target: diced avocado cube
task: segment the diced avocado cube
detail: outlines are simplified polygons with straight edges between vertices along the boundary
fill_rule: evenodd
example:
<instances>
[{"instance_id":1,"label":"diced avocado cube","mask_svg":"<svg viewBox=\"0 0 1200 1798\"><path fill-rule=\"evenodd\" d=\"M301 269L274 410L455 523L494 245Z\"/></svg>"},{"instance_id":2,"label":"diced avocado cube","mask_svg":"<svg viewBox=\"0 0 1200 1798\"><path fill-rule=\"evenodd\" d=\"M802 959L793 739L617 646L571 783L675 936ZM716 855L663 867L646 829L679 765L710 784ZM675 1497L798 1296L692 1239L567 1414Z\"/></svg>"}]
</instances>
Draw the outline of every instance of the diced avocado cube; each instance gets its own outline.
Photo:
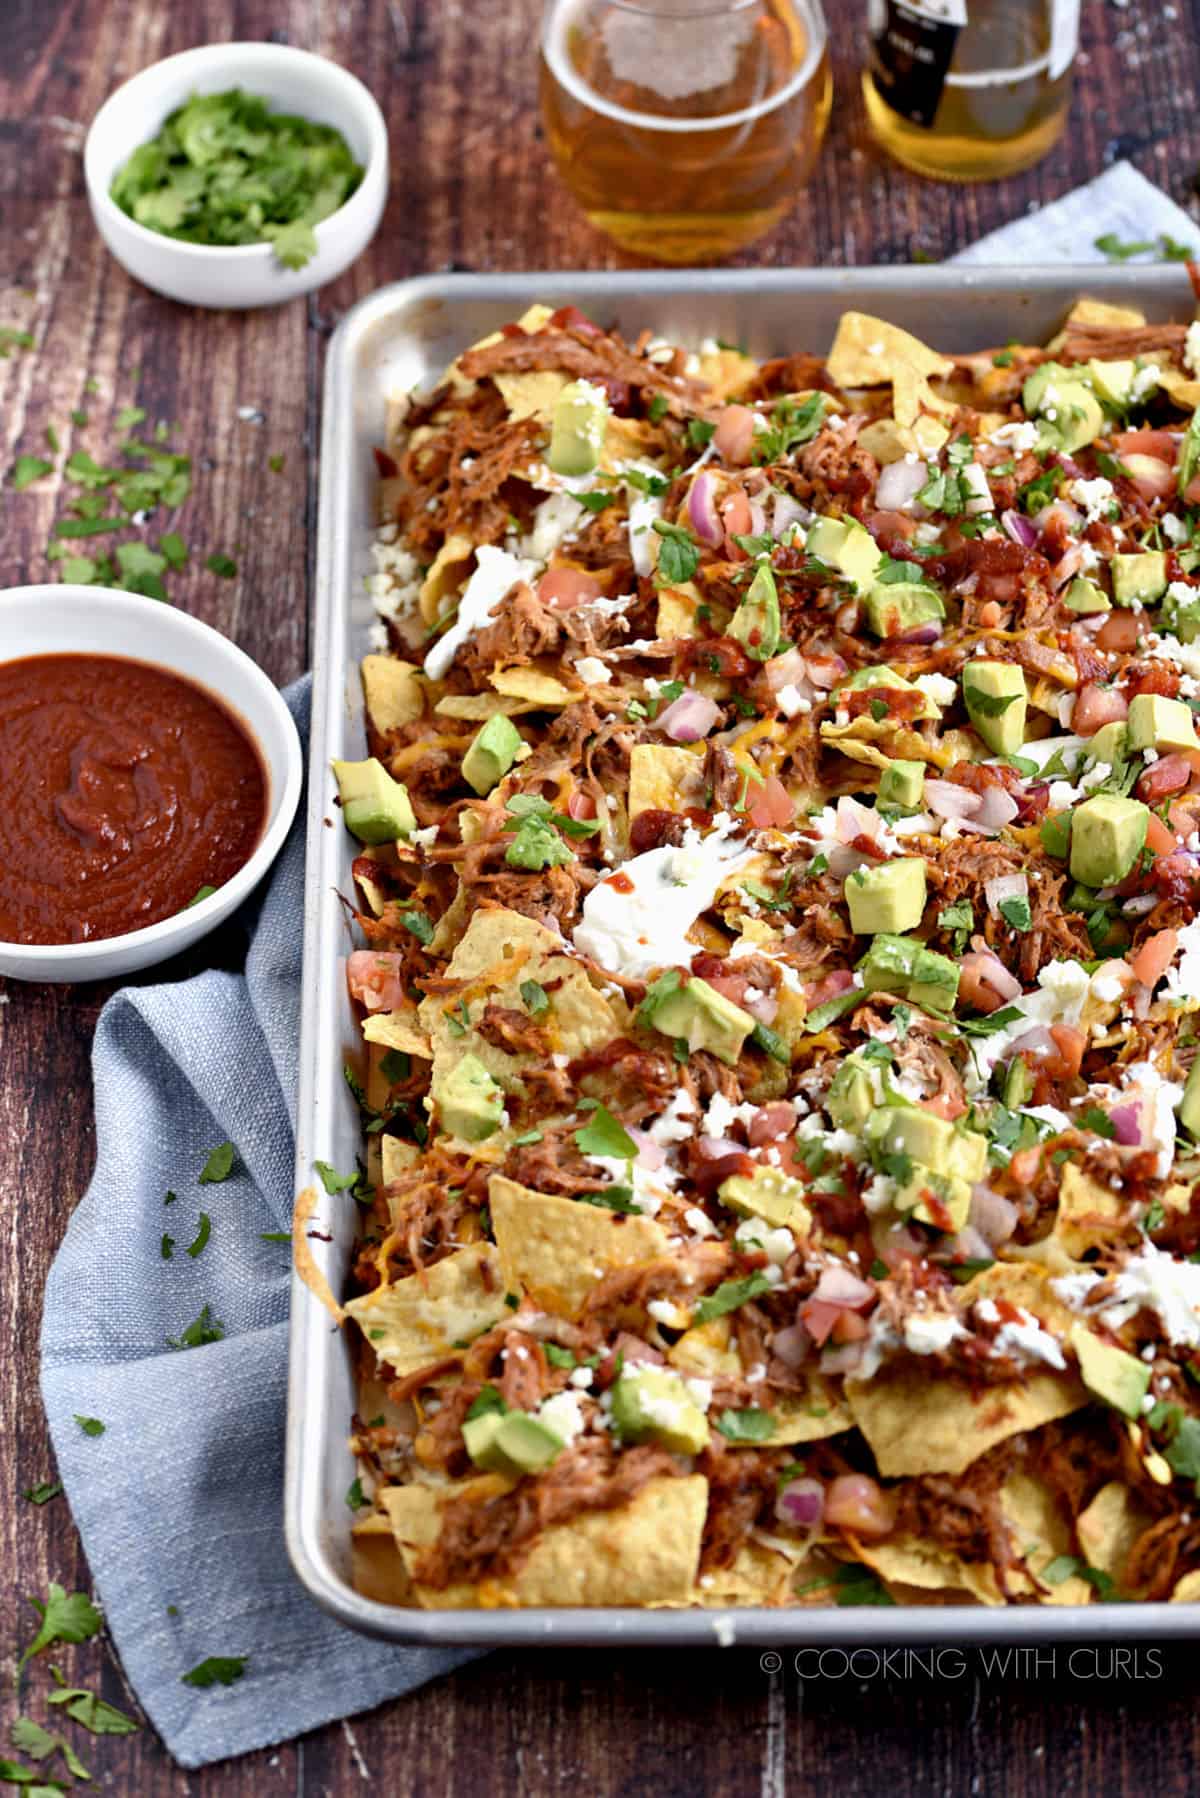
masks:
<instances>
[{"instance_id":1,"label":"diced avocado cube","mask_svg":"<svg viewBox=\"0 0 1200 1798\"><path fill-rule=\"evenodd\" d=\"M851 926L856 934L869 935L886 932L898 934L917 927L923 915L926 897L926 866L921 857L901 857L851 872L845 879L844 894L849 909Z\"/></svg>"},{"instance_id":2,"label":"diced avocado cube","mask_svg":"<svg viewBox=\"0 0 1200 1798\"><path fill-rule=\"evenodd\" d=\"M1002 1092L1003 1102L1008 1109L1017 1110L1024 1106L1032 1096L1034 1088L1034 1077L1027 1062L1018 1054L1013 1058L1004 1074Z\"/></svg>"},{"instance_id":3,"label":"diced avocado cube","mask_svg":"<svg viewBox=\"0 0 1200 1798\"><path fill-rule=\"evenodd\" d=\"M1189 1071L1179 1109L1179 1118L1182 1125L1195 1140L1200 1140L1200 1055L1193 1062Z\"/></svg>"},{"instance_id":4,"label":"diced avocado cube","mask_svg":"<svg viewBox=\"0 0 1200 1798\"><path fill-rule=\"evenodd\" d=\"M752 581L728 626L727 634L741 642L752 659L764 661L774 655L781 636L781 618L776 583L769 563L764 561L759 564Z\"/></svg>"},{"instance_id":5,"label":"diced avocado cube","mask_svg":"<svg viewBox=\"0 0 1200 1798\"><path fill-rule=\"evenodd\" d=\"M462 760L463 777L478 795L483 796L490 792L515 762L523 746L523 739L509 718L497 713L486 721L469 746Z\"/></svg>"},{"instance_id":6,"label":"diced avocado cube","mask_svg":"<svg viewBox=\"0 0 1200 1798\"><path fill-rule=\"evenodd\" d=\"M565 1446L562 1439L537 1418L520 1411L488 1412L464 1422L461 1433L473 1464L484 1470L497 1472L512 1478L539 1471L552 1463Z\"/></svg>"},{"instance_id":7,"label":"diced avocado cube","mask_svg":"<svg viewBox=\"0 0 1200 1798\"><path fill-rule=\"evenodd\" d=\"M804 1202L806 1189L803 1183L773 1167L759 1165L753 1173L730 1176L719 1186L718 1195L722 1203L743 1217L757 1217L774 1227L788 1226L806 1235L811 1221L809 1210Z\"/></svg>"},{"instance_id":8,"label":"diced avocado cube","mask_svg":"<svg viewBox=\"0 0 1200 1798\"><path fill-rule=\"evenodd\" d=\"M942 620L946 614L941 595L931 586L915 581L874 583L866 597L867 620L871 629L880 638L896 637L927 622Z\"/></svg>"},{"instance_id":9,"label":"diced avocado cube","mask_svg":"<svg viewBox=\"0 0 1200 1798\"><path fill-rule=\"evenodd\" d=\"M911 1175L895 1194L894 1205L896 1210L948 1233L956 1233L966 1224L972 1196L970 1182L956 1175L948 1174L914 1163Z\"/></svg>"},{"instance_id":10,"label":"diced avocado cube","mask_svg":"<svg viewBox=\"0 0 1200 1798\"><path fill-rule=\"evenodd\" d=\"M1080 381L1065 381L1054 384L1044 395L1040 413L1040 440L1043 445L1068 453L1092 443L1106 428L1106 419L1100 402L1090 388Z\"/></svg>"},{"instance_id":11,"label":"diced avocado cube","mask_svg":"<svg viewBox=\"0 0 1200 1798\"><path fill-rule=\"evenodd\" d=\"M868 531L856 519L821 517L806 529L806 554L824 563L834 570L861 594L869 590L882 558L882 553Z\"/></svg>"},{"instance_id":12,"label":"diced avocado cube","mask_svg":"<svg viewBox=\"0 0 1200 1798\"><path fill-rule=\"evenodd\" d=\"M709 1442L709 1426L705 1415L678 1374L656 1366L639 1365L623 1371L612 1388L612 1420L623 1441L635 1442L654 1438L674 1454L697 1454Z\"/></svg>"},{"instance_id":13,"label":"diced avocado cube","mask_svg":"<svg viewBox=\"0 0 1200 1798\"><path fill-rule=\"evenodd\" d=\"M917 761L898 759L889 762L880 772L878 795L880 803L914 812L921 810L924 797L925 763Z\"/></svg>"},{"instance_id":14,"label":"diced avocado cube","mask_svg":"<svg viewBox=\"0 0 1200 1798\"><path fill-rule=\"evenodd\" d=\"M344 821L347 827L359 840L369 844L387 843L409 836L416 828L416 818L405 786L395 780L374 756L360 762L334 761L331 766L338 782Z\"/></svg>"},{"instance_id":15,"label":"diced avocado cube","mask_svg":"<svg viewBox=\"0 0 1200 1798\"><path fill-rule=\"evenodd\" d=\"M1101 589L1093 582L1082 576L1077 576L1067 590L1062 602L1066 608L1079 615L1090 615L1110 611L1111 602Z\"/></svg>"},{"instance_id":16,"label":"diced avocado cube","mask_svg":"<svg viewBox=\"0 0 1200 1798\"><path fill-rule=\"evenodd\" d=\"M1126 757L1128 749L1128 733L1126 723L1122 720L1113 720L1106 724L1089 739L1086 746L1087 760L1090 766L1102 763L1111 767Z\"/></svg>"},{"instance_id":17,"label":"diced avocado cube","mask_svg":"<svg viewBox=\"0 0 1200 1798\"><path fill-rule=\"evenodd\" d=\"M1163 600L1158 625L1159 633L1174 635L1181 643L1190 644L1200 638L1200 589L1188 589L1181 583L1172 583ZM1180 561L1193 552L1185 551L1179 554ZM1189 592L1194 596L1190 601L1180 596Z\"/></svg>"},{"instance_id":18,"label":"diced avocado cube","mask_svg":"<svg viewBox=\"0 0 1200 1798\"><path fill-rule=\"evenodd\" d=\"M970 721L986 745L997 755L1015 754L1024 742L1027 710L1027 690L1023 672L1018 664L994 661L971 661L963 668L961 680L964 702Z\"/></svg>"},{"instance_id":19,"label":"diced avocado cube","mask_svg":"<svg viewBox=\"0 0 1200 1798\"><path fill-rule=\"evenodd\" d=\"M1110 561L1114 601L1118 606L1152 605L1164 595L1168 584L1165 551L1144 551L1139 553L1115 554Z\"/></svg>"},{"instance_id":20,"label":"diced avocado cube","mask_svg":"<svg viewBox=\"0 0 1200 1798\"><path fill-rule=\"evenodd\" d=\"M1117 408L1123 408L1129 404L1131 396L1130 392L1137 370L1136 362L1132 359L1103 360L1091 358L1087 364L1088 377L1093 389L1100 399Z\"/></svg>"},{"instance_id":21,"label":"diced avocado cube","mask_svg":"<svg viewBox=\"0 0 1200 1798\"><path fill-rule=\"evenodd\" d=\"M1077 807L1073 813L1069 867L1072 878L1084 885L1095 888L1118 884L1131 872L1145 844L1149 817L1149 808L1138 801L1112 794L1098 794Z\"/></svg>"},{"instance_id":22,"label":"diced avocado cube","mask_svg":"<svg viewBox=\"0 0 1200 1798\"><path fill-rule=\"evenodd\" d=\"M660 993L652 988L639 1010L639 1018L669 1037L686 1040L690 1051L707 1050L729 1065L736 1064L746 1039L754 1029L755 1020L752 1015L718 992L703 979L692 977Z\"/></svg>"},{"instance_id":23,"label":"diced avocado cube","mask_svg":"<svg viewBox=\"0 0 1200 1798\"><path fill-rule=\"evenodd\" d=\"M858 964L866 991L885 990L912 1001L923 1009L944 1013L953 1009L957 994L959 969L952 960L928 949L915 939L887 934L875 935L867 952Z\"/></svg>"},{"instance_id":24,"label":"diced avocado cube","mask_svg":"<svg viewBox=\"0 0 1200 1798\"><path fill-rule=\"evenodd\" d=\"M1150 1366L1116 1345L1104 1342L1081 1324L1075 1324L1070 1331L1070 1341L1077 1354L1082 1382L1090 1391L1130 1419L1139 1419L1143 1402L1148 1391L1151 1372Z\"/></svg>"},{"instance_id":25,"label":"diced avocado cube","mask_svg":"<svg viewBox=\"0 0 1200 1798\"><path fill-rule=\"evenodd\" d=\"M434 1087L433 1093L442 1126L448 1133L470 1142L481 1141L494 1133L501 1125L505 1104L505 1093L474 1053L466 1053Z\"/></svg>"},{"instance_id":26,"label":"diced avocado cube","mask_svg":"<svg viewBox=\"0 0 1200 1798\"><path fill-rule=\"evenodd\" d=\"M603 389L585 380L576 380L563 388L555 404L550 444L546 458L548 466L556 473L571 476L587 474L598 466L610 416L608 397Z\"/></svg>"},{"instance_id":27,"label":"diced avocado cube","mask_svg":"<svg viewBox=\"0 0 1200 1798\"><path fill-rule=\"evenodd\" d=\"M872 1070L856 1052L845 1059L832 1080L825 1100L826 1108L836 1126L851 1129L860 1129L880 1102L878 1081Z\"/></svg>"},{"instance_id":28,"label":"diced avocado cube","mask_svg":"<svg viewBox=\"0 0 1200 1798\"><path fill-rule=\"evenodd\" d=\"M1025 379L1022 390L1022 404L1027 414L1034 415L1042 410L1042 402L1047 388L1052 386L1056 388L1058 383L1070 379L1064 366L1054 361L1048 361L1035 368Z\"/></svg>"},{"instance_id":29,"label":"diced avocado cube","mask_svg":"<svg viewBox=\"0 0 1200 1798\"><path fill-rule=\"evenodd\" d=\"M1155 749L1163 750L1199 748L1192 713L1184 702L1156 694L1138 694L1130 704L1127 717L1128 745L1131 750Z\"/></svg>"},{"instance_id":30,"label":"diced avocado cube","mask_svg":"<svg viewBox=\"0 0 1200 1798\"><path fill-rule=\"evenodd\" d=\"M872 1112L865 1128L866 1137L889 1153L906 1155L934 1173L954 1176L969 1183L982 1179L986 1170L988 1150L986 1137L950 1122L918 1107L883 1106Z\"/></svg>"}]
</instances>

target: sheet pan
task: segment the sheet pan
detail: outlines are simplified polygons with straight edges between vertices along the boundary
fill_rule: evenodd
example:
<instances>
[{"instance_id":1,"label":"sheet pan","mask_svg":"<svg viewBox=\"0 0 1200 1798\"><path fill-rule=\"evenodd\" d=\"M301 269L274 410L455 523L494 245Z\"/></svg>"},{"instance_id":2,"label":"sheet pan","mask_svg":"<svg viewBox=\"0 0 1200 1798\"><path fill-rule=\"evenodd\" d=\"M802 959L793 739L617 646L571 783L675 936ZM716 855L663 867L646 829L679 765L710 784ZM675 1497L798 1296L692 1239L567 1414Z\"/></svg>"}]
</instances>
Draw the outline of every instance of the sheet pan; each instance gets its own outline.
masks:
<instances>
[{"instance_id":1,"label":"sheet pan","mask_svg":"<svg viewBox=\"0 0 1200 1798\"><path fill-rule=\"evenodd\" d=\"M343 1079L343 1062L358 1055L358 1037L346 992L343 965L352 945L338 894L350 892L353 843L335 817L329 761L366 753L358 667L373 614L365 583L375 514L373 445L382 442L387 393L432 385L455 353L539 299L556 306L571 303L631 336L643 327L687 344L712 336L745 344L757 356L828 347L839 315L849 306L878 313L949 350L1046 339L1079 293L1142 307L1152 321L1191 318L1194 301L1182 267L1016 269L942 266L848 270L742 271L438 275L387 286L358 304L342 321L330 346L325 377L313 646L314 682L308 823L308 876L304 928L304 988L297 1140L297 1192L311 1184L315 1158L347 1168L361 1146L356 1110ZM728 1645L1027 1643L1037 1641L1182 1639L1200 1634L1200 1605L1122 1605L1067 1607L738 1610L732 1612L561 1609L441 1612L397 1609L364 1599L349 1584L351 1514L344 1497L356 1470L347 1445L354 1400L349 1353L326 1309L293 1277L285 1505L286 1537L296 1574L321 1606L349 1626L393 1641L428 1644L665 1646ZM355 1229L354 1204L322 1195L314 1226L332 1237L310 1245L335 1294L343 1292Z\"/></svg>"}]
</instances>

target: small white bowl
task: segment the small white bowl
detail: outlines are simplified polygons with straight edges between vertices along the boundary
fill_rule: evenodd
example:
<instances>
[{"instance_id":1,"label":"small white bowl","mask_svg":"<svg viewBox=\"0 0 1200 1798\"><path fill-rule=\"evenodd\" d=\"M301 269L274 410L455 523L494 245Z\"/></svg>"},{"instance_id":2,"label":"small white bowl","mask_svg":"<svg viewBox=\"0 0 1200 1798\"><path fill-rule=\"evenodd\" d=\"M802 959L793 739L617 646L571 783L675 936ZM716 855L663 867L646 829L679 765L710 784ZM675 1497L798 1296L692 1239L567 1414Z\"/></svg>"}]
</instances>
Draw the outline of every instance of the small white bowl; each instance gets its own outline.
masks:
<instances>
[{"instance_id":1,"label":"small white bowl","mask_svg":"<svg viewBox=\"0 0 1200 1798\"><path fill-rule=\"evenodd\" d=\"M243 651L210 627L169 605L131 593L63 583L31 586L0 591L0 636L4 661L54 654L96 654L140 660L186 679L205 690L234 714L258 747L267 773L267 820L262 837L248 861L216 893L173 916L124 935L75 944L29 945L0 942L0 974L19 980L70 982L113 978L159 962L186 949L225 920L254 889L280 851L297 808L303 777L302 752L295 724L278 690Z\"/></svg>"},{"instance_id":2,"label":"small white bowl","mask_svg":"<svg viewBox=\"0 0 1200 1798\"><path fill-rule=\"evenodd\" d=\"M378 227L389 189L386 123L373 96L355 76L327 59L296 48L265 43L239 42L204 46L173 55L142 70L114 92L95 115L84 146L84 171L93 218L108 248L129 273L155 291L184 303L215 308L247 308L282 303L335 279L361 253ZM292 271L277 261L270 243L228 247L197 245L172 239L136 223L110 198L111 181L135 149L156 135L167 117L195 94L219 93L235 88L265 99L274 107L338 129L365 173L359 187L339 209L315 228L319 251L305 267Z\"/></svg>"}]
</instances>

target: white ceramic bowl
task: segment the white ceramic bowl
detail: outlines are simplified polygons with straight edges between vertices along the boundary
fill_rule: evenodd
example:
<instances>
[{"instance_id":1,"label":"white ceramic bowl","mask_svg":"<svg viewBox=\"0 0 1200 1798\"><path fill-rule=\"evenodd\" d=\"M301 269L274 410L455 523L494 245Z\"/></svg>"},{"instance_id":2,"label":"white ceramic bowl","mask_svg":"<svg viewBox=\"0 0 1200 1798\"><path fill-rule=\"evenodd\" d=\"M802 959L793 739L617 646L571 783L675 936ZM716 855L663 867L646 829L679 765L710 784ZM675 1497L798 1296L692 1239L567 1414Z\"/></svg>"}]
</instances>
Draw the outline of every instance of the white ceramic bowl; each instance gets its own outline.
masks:
<instances>
[{"instance_id":1,"label":"white ceramic bowl","mask_svg":"<svg viewBox=\"0 0 1200 1798\"><path fill-rule=\"evenodd\" d=\"M303 760L297 729L278 690L243 651L210 627L162 602L124 592L62 583L0 591L0 655L4 661L49 654L114 654L150 663L206 689L237 717L260 749L268 778L266 828L252 856L216 893L176 915L121 936L76 944L30 945L0 942L0 974L19 980L72 982L112 978L157 963L187 948L225 920L252 891L278 855L295 814L302 785Z\"/></svg>"},{"instance_id":2,"label":"white ceramic bowl","mask_svg":"<svg viewBox=\"0 0 1200 1798\"><path fill-rule=\"evenodd\" d=\"M173 55L139 72L114 92L96 114L84 146L85 179L94 220L109 250L136 279L165 296L189 304L219 308L245 308L276 304L304 294L336 277L361 253L378 227L388 192L387 128L375 99L357 78L327 59L296 48L265 43L237 42L204 46ZM269 243L230 247L197 245L174 240L138 224L117 206L109 192L113 177L136 148L154 137L169 114L193 96L237 88L270 101L274 107L338 128L365 174L359 186L342 207L315 228L319 252L303 269L289 270L277 260Z\"/></svg>"}]
</instances>

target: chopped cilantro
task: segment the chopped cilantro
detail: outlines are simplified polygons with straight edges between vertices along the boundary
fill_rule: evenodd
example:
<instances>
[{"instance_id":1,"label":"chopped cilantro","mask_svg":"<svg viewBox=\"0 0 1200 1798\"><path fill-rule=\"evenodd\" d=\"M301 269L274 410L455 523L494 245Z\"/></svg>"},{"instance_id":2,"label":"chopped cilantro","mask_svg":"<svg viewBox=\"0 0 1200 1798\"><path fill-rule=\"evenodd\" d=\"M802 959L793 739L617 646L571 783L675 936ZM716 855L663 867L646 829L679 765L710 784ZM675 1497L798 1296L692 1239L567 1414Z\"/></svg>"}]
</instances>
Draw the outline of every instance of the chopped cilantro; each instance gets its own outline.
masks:
<instances>
[{"instance_id":1,"label":"chopped cilantro","mask_svg":"<svg viewBox=\"0 0 1200 1798\"><path fill-rule=\"evenodd\" d=\"M1030 931L1032 920L1030 902L1026 896L1014 896L999 900L998 909L1001 918L1015 931L1023 933Z\"/></svg>"},{"instance_id":2,"label":"chopped cilantro","mask_svg":"<svg viewBox=\"0 0 1200 1798\"><path fill-rule=\"evenodd\" d=\"M102 1625L101 1615L89 1598L83 1593L67 1594L61 1585L51 1581L45 1603L32 1597L28 1600L42 1619L36 1635L22 1653L18 1664L20 1670L34 1656L55 1643L77 1644L88 1640L97 1634Z\"/></svg>"},{"instance_id":3,"label":"chopped cilantro","mask_svg":"<svg viewBox=\"0 0 1200 1798\"><path fill-rule=\"evenodd\" d=\"M666 395L660 392L653 395L650 400L647 409L647 415L650 423L659 423L667 413L669 403Z\"/></svg>"},{"instance_id":4,"label":"chopped cilantro","mask_svg":"<svg viewBox=\"0 0 1200 1798\"><path fill-rule=\"evenodd\" d=\"M356 1476L351 1483L346 1494L346 1504L353 1512L363 1508L370 1502L364 1495L360 1476Z\"/></svg>"},{"instance_id":5,"label":"chopped cilantro","mask_svg":"<svg viewBox=\"0 0 1200 1798\"><path fill-rule=\"evenodd\" d=\"M659 584L674 584L688 582L696 571L699 561L699 549L690 531L681 525L655 520L653 530L662 540L659 553L657 577Z\"/></svg>"},{"instance_id":6,"label":"chopped cilantro","mask_svg":"<svg viewBox=\"0 0 1200 1798\"><path fill-rule=\"evenodd\" d=\"M41 1482L23 1491L23 1497L28 1501L40 1507L62 1493L63 1488L59 1480Z\"/></svg>"},{"instance_id":7,"label":"chopped cilantro","mask_svg":"<svg viewBox=\"0 0 1200 1798\"><path fill-rule=\"evenodd\" d=\"M937 920L939 928L953 933L953 949L955 954L961 954L974 927L974 914L970 900L965 898L943 908L939 913Z\"/></svg>"},{"instance_id":8,"label":"chopped cilantro","mask_svg":"<svg viewBox=\"0 0 1200 1798\"><path fill-rule=\"evenodd\" d=\"M14 462L9 478L11 487L18 491L23 490L52 470L53 464L44 458L22 453Z\"/></svg>"},{"instance_id":9,"label":"chopped cilantro","mask_svg":"<svg viewBox=\"0 0 1200 1798\"><path fill-rule=\"evenodd\" d=\"M689 445L695 449L702 450L711 440L715 432L716 427L714 423L705 420L693 418L687 421L686 432Z\"/></svg>"},{"instance_id":10,"label":"chopped cilantro","mask_svg":"<svg viewBox=\"0 0 1200 1798\"><path fill-rule=\"evenodd\" d=\"M696 1304L692 1312L693 1326L706 1323L735 1310L744 1303L760 1296L770 1290L770 1282L762 1272L755 1272L747 1277L723 1282L710 1294Z\"/></svg>"},{"instance_id":11,"label":"chopped cilantro","mask_svg":"<svg viewBox=\"0 0 1200 1798\"><path fill-rule=\"evenodd\" d=\"M572 496L588 511L595 514L618 502L618 495L612 492L595 491L579 492Z\"/></svg>"},{"instance_id":12,"label":"chopped cilantro","mask_svg":"<svg viewBox=\"0 0 1200 1798\"><path fill-rule=\"evenodd\" d=\"M1010 349L995 354L992 358L993 366L1006 368L1012 366L1014 359L1013 353Z\"/></svg>"},{"instance_id":13,"label":"chopped cilantro","mask_svg":"<svg viewBox=\"0 0 1200 1798\"><path fill-rule=\"evenodd\" d=\"M197 904L210 897L217 891L217 887L210 885L202 885L189 901L184 909L189 909Z\"/></svg>"},{"instance_id":14,"label":"chopped cilantro","mask_svg":"<svg viewBox=\"0 0 1200 1798\"><path fill-rule=\"evenodd\" d=\"M1025 1014L1015 1006L1009 1006L986 1016L961 1021L959 1027L965 1034L973 1036L985 1036L997 1033L1007 1028L1011 1024L1023 1018Z\"/></svg>"},{"instance_id":15,"label":"chopped cilantro","mask_svg":"<svg viewBox=\"0 0 1200 1798\"><path fill-rule=\"evenodd\" d=\"M394 1086L407 1080L411 1073L411 1056L406 1052L391 1048L380 1058L379 1070L387 1081Z\"/></svg>"},{"instance_id":16,"label":"chopped cilantro","mask_svg":"<svg viewBox=\"0 0 1200 1798\"><path fill-rule=\"evenodd\" d=\"M235 577L237 573L237 565L235 560L226 554L217 552L210 555L206 558L205 567L211 572L223 578L230 579Z\"/></svg>"},{"instance_id":17,"label":"chopped cilantro","mask_svg":"<svg viewBox=\"0 0 1200 1798\"><path fill-rule=\"evenodd\" d=\"M544 987L537 981L531 979L522 982L520 986L521 997L531 1017L538 1017L549 1008L549 998Z\"/></svg>"},{"instance_id":18,"label":"chopped cilantro","mask_svg":"<svg viewBox=\"0 0 1200 1798\"><path fill-rule=\"evenodd\" d=\"M107 1426L98 1418L78 1414L74 1414L74 1420L85 1435L95 1438L104 1434Z\"/></svg>"},{"instance_id":19,"label":"chopped cilantro","mask_svg":"<svg viewBox=\"0 0 1200 1798\"><path fill-rule=\"evenodd\" d=\"M772 1059L786 1066L791 1064L791 1051L785 1039L765 1024L760 1021L755 1023L750 1040Z\"/></svg>"},{"instance_id":20,"label":"chopped cilantro","mask_svg":"<svg viewBox=\"0 0 1200 1798\"><path fill-rule=\"evenodd\" d=\"M197 1318L183 1330L178 1338L166 1338L167 1345L173 1349L182 1350L208 1345L225 1339L225 1328L222 1322L212 1316L209 1305L205 1304Z\"/></svg>"},{"instance_id":21,"label":"chopped cilantro","mask_svg":"<svg viewBox=\"0 0 1200 1798\"><path fill-rule=\"evenodd\" d=\"M599 1156L630 1160L637 1155L637 1146L618 1119L604 1105L596 1105L586 1125L574 1132L574 1140L581 1153L591 1156Z\"/></svg>"},{"instance_id":22,"label":"chopped cilantro","mask_svg":"<svg viewBox=\"0 0 1200 1798\"><path fill-rule=\"evenodd\" d=\"M545 1341L543 1347L547 1360L552 1366L564 1369L574 1369L577 1364L575 1355L569 1350L552 1341Z\"/></svg>"},{"instance_id":23,"label":"chopped cilantro","mask_svg":"<svg viewBox=\"0 0 1200 1798\"><path fill-rule=\"evenodd\" d=\"M625 1185L614 1184L605 1188L590 1192L582 1192L574 1195L576 1200L594 1207L606 1209L625 1215L636 1215L639 1209L633 1202L632 1189Z\"/></svg>"},{"instance_id":24,"label":"chopped cilantro","mask_svg":"<svg viewBox=\"0 0 1200 1798\"><path fill-rule=\"evenodd\" d=\"M824 425L828 404L827 396L819 391L811 393L799 404L787 395L776 402L771 411L771 423L767 430L756 430L753 443L753 456L756 463L763 465L780 461L798 447L812 440Z\"/></svg>"},{"instance_id":25,"label":"chopped cilantro","mask_svg":"<svg viewBox=\"0 0 1200 1798\"><path fill-rule=\"evenodd\" d=\"M175 1240L170 1234L164 1232L161 1237L160 1248L160 1255L163 1260L171 1260L174 1254Z\"/></svg>"},{"instance_id":26,"label":"chopped cilantro","mask_svg":"<svg viewBox=\"0 0 1200 1798\"><path fill-rule=\"evenodd\" d=\"M400 910L400 923L425 947L431 942L434 935L434 925L424 912L415 906Z\"/></svg>"}]
</instances>

